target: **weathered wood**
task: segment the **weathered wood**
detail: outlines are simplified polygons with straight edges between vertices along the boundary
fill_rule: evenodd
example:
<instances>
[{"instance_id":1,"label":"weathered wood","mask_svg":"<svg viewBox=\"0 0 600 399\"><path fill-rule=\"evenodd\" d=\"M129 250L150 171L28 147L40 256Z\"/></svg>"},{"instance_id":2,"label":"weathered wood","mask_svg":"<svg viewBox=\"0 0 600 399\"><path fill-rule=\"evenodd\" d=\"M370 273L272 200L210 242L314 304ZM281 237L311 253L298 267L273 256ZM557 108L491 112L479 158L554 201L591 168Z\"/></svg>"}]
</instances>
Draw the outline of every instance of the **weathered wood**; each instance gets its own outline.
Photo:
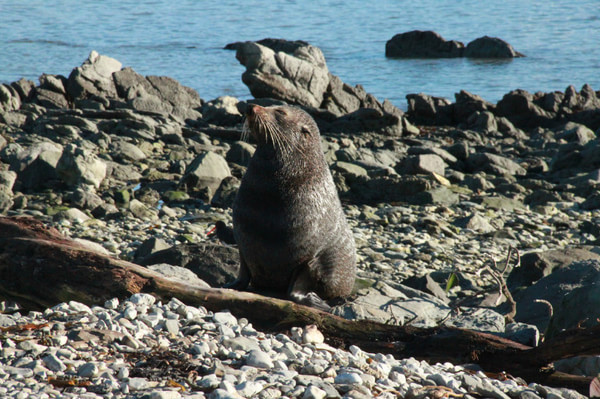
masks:
<instances>
[{"instance_id":1,"label":"weathered wood","mask_svg":"<svg viewBox=\"0 0 600 399\"><path fill-rule=\"evenodd\" d=\"M343 346L356 345L370 352L391 353L398 357L413 357L432 362L477 363L489 371L503 371L529 380L556 386L570 387L586 393L592 378L573 376L555 372L547 367L552 361L578 355L600 355L600 327L574 330L559 335L537 347L533 348L489 334L456 328L444 327L425 329L408 326L394 326L366 320L351 321L285 300L225 289L208 289L166 278L144 267L92 251L74 241L64 238L58 231L30 218L0 218L0 299L8 299L16 301L25 307L39 309L53 306L61 302L73 300L91 305L100 304L113 297L123 298L139 292L147 292L166 302L174 296L190 305L203 306L212 311L229 310L238 317L246 317L258 327L270 331L280 331L295 326L316 324L332 345Z\"/></svg>"}]
</instances>

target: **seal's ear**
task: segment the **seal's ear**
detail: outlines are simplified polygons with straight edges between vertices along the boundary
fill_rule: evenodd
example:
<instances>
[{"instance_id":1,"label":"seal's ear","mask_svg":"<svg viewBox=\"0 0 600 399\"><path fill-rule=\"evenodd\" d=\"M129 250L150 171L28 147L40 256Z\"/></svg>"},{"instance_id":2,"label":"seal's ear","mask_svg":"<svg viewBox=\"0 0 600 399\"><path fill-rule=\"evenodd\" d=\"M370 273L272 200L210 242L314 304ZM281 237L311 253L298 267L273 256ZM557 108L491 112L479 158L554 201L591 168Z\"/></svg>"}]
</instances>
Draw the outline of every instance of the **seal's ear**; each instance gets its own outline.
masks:
<instances>
[{"instance_id":1,"label":"seal's ear","mask_svg":"<svg viewBox=\"0 0 600 399\"><path fill-rule=\"evenodd\" d=\"M306 126L304 124L301 128L301 132L306 135L310 135L310 129Z\"/></svg>"}]
</instances>

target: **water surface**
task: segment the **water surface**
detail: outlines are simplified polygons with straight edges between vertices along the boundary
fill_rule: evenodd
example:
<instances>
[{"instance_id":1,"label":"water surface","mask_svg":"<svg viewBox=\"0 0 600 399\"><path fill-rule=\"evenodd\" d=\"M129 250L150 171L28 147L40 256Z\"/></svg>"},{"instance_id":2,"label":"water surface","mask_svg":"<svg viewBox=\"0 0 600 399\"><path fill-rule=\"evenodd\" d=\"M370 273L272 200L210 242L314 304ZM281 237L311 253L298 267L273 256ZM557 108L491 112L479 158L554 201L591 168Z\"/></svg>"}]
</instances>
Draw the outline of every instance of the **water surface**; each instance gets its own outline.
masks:
<instances>
[{"instance_id":1,"label":"water surface","mask_svg":"<svg viewBox=\"0 0 600 399\"><path fill-rule=\"evenodd\" d=\"M209 100L222 95L250 98L250 93L239 77L245 68L236 61L234 52L222 49L227 43L268 37L305 40L323 49L330 71L349 84L361 84L380 99L386 98L405 109L405 94L421 92L453 99L456 92L463 89L495 102L511 89L522 88L532 92L562 90L572 83L578 90L585 82L600 91L600 8L595 0L561 1L510 0L489 2L475 0L453 1L382 1L371 4L357 0L308 2L276 0L268 2L249 0L242 2L226 0L218 1L180 0L176 2L139 0L64 0L57 2L37 0L3 0L0 4L0 82L9 82L24 77L35 81L43 73L68 75L75 66L79 66L92 50L113 57L144 75L163 75L170 76L197 90L202 98ZM446 38L465 43L485 35L503 38L528 57L505 61L458 59L386 59L384 43L395 34L415 29L436 31Z\"/></svg>"}]
</instances>

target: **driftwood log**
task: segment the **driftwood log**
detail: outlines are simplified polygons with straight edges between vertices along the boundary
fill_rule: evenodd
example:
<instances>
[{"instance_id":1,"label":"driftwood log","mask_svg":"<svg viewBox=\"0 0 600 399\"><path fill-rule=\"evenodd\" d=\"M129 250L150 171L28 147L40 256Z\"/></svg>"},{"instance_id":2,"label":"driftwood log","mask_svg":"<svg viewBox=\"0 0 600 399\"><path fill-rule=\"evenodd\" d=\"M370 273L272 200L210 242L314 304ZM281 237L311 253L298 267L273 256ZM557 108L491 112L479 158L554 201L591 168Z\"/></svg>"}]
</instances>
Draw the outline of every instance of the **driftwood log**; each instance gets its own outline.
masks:
<instances>
[{"instance_id":1,"label":"driftwood log","mask_svg":"<svg viewBox=\"0 0 600 399\"><path fill-rule=\"evenodd\" d=\"M395 326L369 321L350 321L321 311L284 300L225 289L208 289L172 280L141 266L92 251L78 243L62 236L57 230L31 218L16 218L0 217L0 300L14 300L26 308L35 309L50 307L62 302L74 300L90 305L101 304L113 297L124 298L139 292L150 293L164 301L176 297L189 305L201 305L212 311L228 309L238 317L245 317L258 327L267 331L282 331L294 326L317 325L327 338L330 344L341 347L356 345L369 352L390 353L400 358L411 357L432 362L477 363L489 372L502 372L547 385L572 388L587 394L592 378L570 375L554 371L550 364L556 360L581 355L600 355L600 327L567 331L533 348L489 334L456 328L442 327L425 329L408 326Z\"/></svg>"}]
</instances>

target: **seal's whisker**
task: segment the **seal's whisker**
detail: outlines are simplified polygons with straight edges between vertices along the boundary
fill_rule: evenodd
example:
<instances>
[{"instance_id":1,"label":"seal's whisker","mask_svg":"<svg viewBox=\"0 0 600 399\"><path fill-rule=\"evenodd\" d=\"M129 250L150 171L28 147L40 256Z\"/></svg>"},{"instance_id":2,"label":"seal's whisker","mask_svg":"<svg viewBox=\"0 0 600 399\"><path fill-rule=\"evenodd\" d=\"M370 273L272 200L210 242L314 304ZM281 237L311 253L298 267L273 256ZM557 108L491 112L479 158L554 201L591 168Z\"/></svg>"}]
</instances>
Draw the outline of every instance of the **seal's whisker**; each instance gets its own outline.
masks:
<instances>
[{"instance_id":1,"label":"seal's whisker","mask_svg":"<svg viewBox=\"0 0 600 399\"><path fill-rule=\"evenodd\" d=\"M246 118L242 127L241 140L245 142L248 142L249 140L250 126L248 119Z\"/></svg>"}]
</instances>

